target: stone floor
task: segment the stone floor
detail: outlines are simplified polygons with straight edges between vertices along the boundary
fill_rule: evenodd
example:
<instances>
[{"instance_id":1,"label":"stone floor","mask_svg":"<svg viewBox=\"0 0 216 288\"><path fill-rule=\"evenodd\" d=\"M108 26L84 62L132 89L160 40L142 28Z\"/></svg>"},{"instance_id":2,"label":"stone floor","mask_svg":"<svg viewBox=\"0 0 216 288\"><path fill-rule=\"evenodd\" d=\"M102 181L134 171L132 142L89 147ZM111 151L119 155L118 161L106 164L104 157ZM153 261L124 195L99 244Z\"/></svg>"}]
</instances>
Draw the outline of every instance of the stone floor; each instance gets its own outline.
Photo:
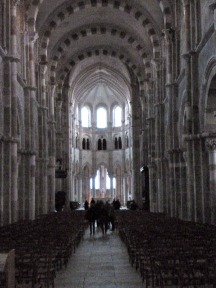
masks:
<instances>
[{"instance_id":1,"label":"stone floor","mask_svg":"<svg viewBox=\"0 0 216 288\"><path fill-rule=\"evenodd\" d=\"M55 288L137 288L144 287L140 274L130 265L126 248L120 239L117 232L108 231L107 236L102 236L101 230L97 228L95 236L89 236L89 230L87 230L84 236L84 240L80 244L75 253L71 258L66 269L61 270L57 275L55 282Z\"/></svg>"}]
</instances>

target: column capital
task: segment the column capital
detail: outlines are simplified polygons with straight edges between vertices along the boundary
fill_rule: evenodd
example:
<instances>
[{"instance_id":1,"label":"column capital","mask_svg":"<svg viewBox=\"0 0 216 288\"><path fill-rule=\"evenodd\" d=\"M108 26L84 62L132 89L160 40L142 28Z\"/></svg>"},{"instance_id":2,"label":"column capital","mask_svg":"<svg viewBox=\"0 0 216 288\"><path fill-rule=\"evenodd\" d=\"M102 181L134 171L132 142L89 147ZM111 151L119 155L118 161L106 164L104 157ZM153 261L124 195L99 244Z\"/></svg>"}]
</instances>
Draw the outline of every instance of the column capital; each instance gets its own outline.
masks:
<instances>
[{"instance_id":1,"label":"column capital","mask_svg":"<svg viewBox=\"0 0 216 288\"><path fill-rule=\"evenodd\" d=\"M43 62L40 62L39 65L40 69L40 73L43 75L46 74L47 70L47 63Z\"/></svg>"},{"instance_id":2,"label":"column capital","mask_svg":"<svg viewBox=\"0 0 216 288\"><path fill-rule=\"evenodd\" d=\"M6 60L11 61L9 62L14 62L19 63L20 62L20 58L16 56L8 54L3 58Z\"/></svg>"},{"instance_id":3,"label":"column capital","mask_svg":"<svg viewBox=\"0 0 216 288\"><path fill-rule=\"evenodd\" d=\"M206 141L206 148L210 151L216 151L216 138L207 138Z\"/></svg>"},{"instance_id":4,"label":"column capital","mask_svg":"<svg viewBox=\"0 0 216 288\"><path fill-rule=\"evenodd\" d=\"M16 5L20 4L20 0L12 0L12 6L18 6Z\"/></svg>"},{"instance_id":5,"label":"column capital","mask_svg":"<svg viewBox=\"0 0 216 288\"><path fill-rule=\"evenodd\" d=\"M28 34L30 42L31 43L33 44L37 41L38 37L39 37L37 32L29 32Z\"/></svg>"},{"instance_id":6,"label":"column capital","mask_svg":"<svg viewBox=\"0 0 216 288\"><path fill-rule=\"evenodd\" d=\"M28 85L24 87L24 90L35 91L37 91L37 87L29 85Z\"/></svg>"},{"instance_id":7,"label":"column capital","mask_svg":"<svg viewBox=\"0 0 216 288\"><path fill-rule=\"evenodd\" d=\"M213 2L215 3L210 4L209 7L210 10L213 11L216 9L216 0Z\"/></svg>"},{"instance_id":8,"label":"column capital","mask_svg":"<svg viewBox=\"0 0 216 288\"><path fill-rule=\"evenodd\" d=\"M189 6L190 5L190 1L192 0L182 0L183 5L185 6Z\"/></svg>"},{"instance_id":9,"label":"column capital","mask_svg":"<svg viewBox=\"0 0 216 288\"><path fill-rule=\"evenodd\" d=\"M164 36L164 38L167 44L169 44L173 42L175 38L175 30L171 27L167 29L163 29L162 32L162 36Z\"/></svg>"},{"instance_id":10,"label":"column capital","mask_svg":"<svg viewBox=\"0 0 216 288\"><path fill-rule=\"evenodd\" d=\"M22 155L31 156L36 156L37 154L37 152L33 150L22 149L18 149L18 153Z\"/></svg>"}]
</instances>

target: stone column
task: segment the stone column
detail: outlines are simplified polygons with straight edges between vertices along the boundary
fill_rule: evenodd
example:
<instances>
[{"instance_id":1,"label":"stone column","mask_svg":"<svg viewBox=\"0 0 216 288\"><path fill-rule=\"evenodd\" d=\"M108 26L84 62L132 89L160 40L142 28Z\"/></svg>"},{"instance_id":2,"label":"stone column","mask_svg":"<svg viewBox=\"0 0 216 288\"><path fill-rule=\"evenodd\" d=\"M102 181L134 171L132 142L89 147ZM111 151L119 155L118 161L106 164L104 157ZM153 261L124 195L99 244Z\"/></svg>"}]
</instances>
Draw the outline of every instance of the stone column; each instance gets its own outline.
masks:
<instances>
[{"instance_id":1,"label":"stone column","mask_svg":"<svg viewBox=\"0 0 216 288\"><path fill-rule=\"evenodd\" d=\"M122 201L121 196L121 176L120 175L116 175L116 198L120 200L120 203Z\"/></svg>"},{"instance_id":2,"label":"stone column","mask_svg":"<svg viewBox=\"0 0 216 288\"><path fill-rule=\"evenodd\" d=\"M17 209L18 195L17 182L18 176L17 143L17 63L20 60L17 58L16 33L16 6L19 1L12 1L10 5L6 6L5 12L8 12L8 25L6 28L5 32L9 32L6 39L7 43L8 54L4 56L3 63L4 67L3 84L4 85L3 92L3 100L4 124L3 131L4 135L2 139L1 148L2 156L3 180L1 183L1 187L2 191L0 200L1 208L1 224L4 225L17 221Z\"/></svg>"},{"instance_id":3,"label":"stone column","mask_svg":"<svg viewBox=\"0 0 216 288\"><path fill-rule=\"evenodd\" d=\"M0 226L3 226L4 224L4 216L3 218L4 212L4 168L5 170L3 163L4 165L4 144L2 134L0 137L0 184L1 182L0 187Z\"/></svg>"},{"instance_id":4,"label":"stone column","mask_svg":"<svg viewBox=\"0 0 216 288\"><path fill-rule=\"evenodd\" d=\"M78 194L78 200L81 204L83 202L82 195L82 175L79 175L79 185L78 189L79 187Z\"/></svg>"},{"instance_id":5,"label":"stone column","mask_svg":"<svg viewBox=\"0 0 216 288\"><path fill-rule=\"evenodd\" d=\"M62 99L61 101L60 99L56 101L56 157L62 159L62 136L63 134L62 127L63 129L62 124Z\"/></svg>"},{"instance_id":6,"label":"stone column","mask_svg":"<svg viewBox=\"0 0 216 288\"><path fill-rule=\"evenodd\" d=\"M209 203L210 207L209 207L211 215L211 224L216 224L216 138L208 138L210 139L206 139L206 145L209 152L209 169L210 193L210 201Z\"/></svg>"},{"instance_id":7,"label":"stone column","mask_svg":"<svg viewBox=\"0 0 216 288\"><path fill-rule=\"evenodd\" d=\"M192 132L192 119L193 115L192 111L191 86L191 64L190 51L191 47L190 36L190 0L183 0L184 11L185 37L185 53L183 56L185 60L185 84L186 102L185 106L186 118L186 134L191 136ZM187 175L187 220L195 221L194 216L194 208L193 187L194 180L193 167L193 152L192 141L187 141L186 143Z\"/></svg>"},{"instance_id":8,"label":"stone column","mask_svg":"<svg viewBox=\"0 0 216 288\"><path fill-rule=\"evenodd\" d=\"M55 207L55 179L56 159L56 126L55 117L54 106L55 88L54 84L51 88L51 92L49 96L50 101L49 106L49 112L48 128L49 132L48 134L49 138L48 140L49 144L48 153L49 158L48 167L48 187L47 204L46 202L47 208L47 212L49 212L54 211Z\"/></svg>"},{"instance_id":9,"label":"stone column","mask_svg":"<svg viewBox=\"0 0 216 288\"><path fill-rule=\"evenodd\" d=\"M149 171L149 193L150 211L153 212L158 212L158 197L156 189L156 184L155 177L156 179L155 167L153 163L150 165L148 165Z\"/></svg>"},{"instance_id":10,"label":"stone column","mask_svg":"<svg viewBox=\"0 0 216 288\"><path fill-rule=\"evenodd\" d=\"M166 47L166 89L167 109L166 113L168 113L166 126L167 130L167 140L166 142L167 156L169 164L169 185L167 185L166 193L165 198L168 199L168 204L169 208L168 209L170 216L175 216L176 208L175 200L176 194L174 183L175 183L175 174L173 152L174 143L173 141L174 137L173 132L174 121L173 116L173 111L174 107L173 102L174 102L173 97L173 72L174 74L173 67L173 36L170 29L163 30Z\"/></svg>"},{"instance_id":11,"label":"stone column","mask_svg":"<svg viewBox=\"0 0 216 288\"><path fill-rule=\"evenodd\" d=\"M95 182L95 175L92 175L92 197L95 198L96 196Z\"/></svg>"},{"instance_id":12,"label":"stone column","mask_svg":"<svg viewBox=\"0 0 216 288\"><path fill-rule=\"evenodd\" d=\"M18 170L17 147L17 143L16 139L17 135L17 64L19 61L16 56L17 54L17 47L16 24L16 19L17 5L20 1L12 1L11 16L11 56L12 54L11 63L11 98L12 128L12 136L13 140L11 144L11 168L12 170L11 175L12 179L11 188L11 221L15 223L18 219L17 214L18 190L17 185L18 174Z\"/></svg>"},{"instance_id":13,"label":"stone column","mask_svg":"<svg viewBox=\"0 0 216 288\"><path fill-rule=\"evenodd\" d=\"M160 85L163 60L161 59L156 59L154 60L155 66L155 101L154 105L155 109L155 161L157 168L157 173L156 177L157 177L156 181L158 198L158 212L164 212L163 210L164 186L164 182L162 176L162 168L163 170L162 164L161 157L163 157L162 152L162 140L163 136L162 135L163 127L162 108L163 104L162 99L162 93Z\"/></svg>"},{"instance_id":14,"label":"stone column","mask_svg":"<svg viewBox=\"0 0 216 288\"><path fill-rule=\"evenodd\" d=\"M40 63L40 73L41 93L38 98L39 105L38 110L38 128L39 140L37 168L37 174L39 181L36 181L36 192L37 190L36 196L37 214L43 214L47 213L48 185L47 175L48 173L47 169L48 165L48 111L47 102L46 79L47 67L46 63Z\"/></svg>"},{"instance_id":15,"label":"stone column","mask_svg":"<svg viewBox=\"0 0 216 288\"><path fill-rule=\"evenodd\" d=\"M34 46L36 41L38 37L37 33L27 35L29 36L29 43L28 47L29 51L28 67L29 71L27 80L28 84L25 88L25 117L26 139L25 145L26 151L25 150L26 164L26 191L28 194L26 203L28 208L27 207L28 218L32 220L35 218L35 185L36 163L36 140L35 128L36 130L35 123L35 111L37 103L36 100L36 88L35 69Z\"/></svg>"},{"instance_id":16,"label":"stone column","mask_svg":"<svg viewBox=\"0 0 216 288\"><path fill-rule=\"evenodd\" d=\"M110 177L110 185L111 195L112 201L115 196L114 195L113 182L113 174L111 174Z\"/></svg>"},{"instance_id":17,"label":"stone column","mask_svg":"<svg viewBox=\"0 0 216 288\"><path fill-rule=\"evenodd\" d=\"M142 202L142 198L140 186L140 141L139 136L141 121L141 111L138 87L135 83L133 86L132 84L132 99L131 103L132 113L132 127L133 127L132 131L133 151L133 161L132 165L133 169L132 176L133 174L133 184L134 188L133 197L135 201L139 204Z\"/></svg>"}]
</instances>

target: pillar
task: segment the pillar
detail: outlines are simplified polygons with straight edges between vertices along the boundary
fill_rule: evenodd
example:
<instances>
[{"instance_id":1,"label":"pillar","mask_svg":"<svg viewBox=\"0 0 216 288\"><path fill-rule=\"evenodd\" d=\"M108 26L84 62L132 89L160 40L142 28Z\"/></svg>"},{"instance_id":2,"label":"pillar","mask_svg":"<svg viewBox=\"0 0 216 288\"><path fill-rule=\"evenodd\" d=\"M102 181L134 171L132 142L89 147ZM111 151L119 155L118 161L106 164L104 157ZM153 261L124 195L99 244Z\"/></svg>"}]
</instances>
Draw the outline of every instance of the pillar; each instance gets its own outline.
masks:
<instances>
[{"instance_id":1,"label":"pillar","mask_svg":"<svg viewBox=\"0 0 216 288\"><path fill-rule=\"evenodd\" d=\"M48 102L49 107L48 124L48 158L47 183L47 192L48 190L47 197L47 201L46 206L47 212L51 212L55 210L55 191L56 193L55 184L55 179L56 159L56 131L55 110L55 92L56 86L51 84L50 95L48 95L49 103Z\"/></svg>"},{"instance_id":2,"label":"pillar","mask_svg":"<svg viewBox=\"0 0 216 288\"><path fill-rule=\"evenodd\" d=\"M0 219L1 225L6 225L17 221L18 217L17 215L18 191L17 185L18 173L17 144L18 146L17 135L17 64L20 60L15 56L17 55L16 36L16 6L19 1L11 1L6 7L4 12L8 13L7 18L8 22L6 23L5 32L8 32L5 39L7 43L5 43L9 53L3 57L4 72L3 79L3 105L4 105L3 109L4 117L3 136L1 139L1 154L2 162L1 173L2 180L1 184L0 203Z\"/></svg>"},{"instance_id":3,"label":"pillar","mask_svg":"<svg viewBox=\"0 0 216 288\"><path fill-rule=\"evenodd\" d=\"M210 216L211 224L216 224L216 138L208 138L210 139L206 139L206 145L208 150L209 156L209 182L210 195L209 203Z\"/></svg>"},{"instance_id":4,"label":"pillar","mask_svg":"<svg viewBox=\"0 0 216 288\"><path fill-rule=\"evenodd\" d=\"M35 187L36 165L36 144L37 140L35 136L36 136L35 118L36 118L35 112L36 106L35 108L36 102L36 87L35 70L34 47L36 41L38 37L37 32L32 34L28 34L29 41L28 46L29 55L28 62L28 74L27 85L24 89L25 105L25 150L23 154L25 158L25 189L26 187L25 206L26 218L31 220L35 219Z\"/></svg>"},{"instance_id":5,"label":"pillar","mask_svg":"<svg viewBox=\"0 0 216 288\"><path fill-rule=\"evenodd\" d=\"M47 214L48 188L48 113L47 100L46 83L46 79L47 67L46 63L40 63L40 74L41 92L38 96L39 107L38 108L38 123L39 145L38 150L37 169L36 192L37 190L36 197L36 204L37 208L36 214Z\"/></svg>"},{"instance_id":6,"label":"pillar","mask_svg":"<svg viewBox=\"0 0 216 288\"><path fill-rule=\"evenodd\" d=\"M140 186L140 141L139 136L141 121L141 108L139 96L138 84L134 83L133 85L132 83L132 99L131 103L132 117L132 124L131 122L133 129L132 128L133 154L132 171L133 191L133 199L139 204L143 203L142 202L142 198ZM116 186L118 181L116 177Z\"/></svg>"}]
</instances>

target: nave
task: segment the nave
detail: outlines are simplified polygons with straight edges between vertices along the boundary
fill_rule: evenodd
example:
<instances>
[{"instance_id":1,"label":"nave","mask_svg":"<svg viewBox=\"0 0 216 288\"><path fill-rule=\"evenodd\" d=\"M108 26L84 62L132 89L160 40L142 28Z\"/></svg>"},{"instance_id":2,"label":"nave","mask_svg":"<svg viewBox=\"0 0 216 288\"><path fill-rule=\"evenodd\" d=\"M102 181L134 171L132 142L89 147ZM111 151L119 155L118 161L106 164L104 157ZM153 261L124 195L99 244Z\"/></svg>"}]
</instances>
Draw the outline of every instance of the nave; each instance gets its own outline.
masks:
<instances>
[{"instance_id":1,"label":"nave","mask_svg":"<svg viewBox=\"0 0 216 288\"><path fill-rule=\"evenodd\" d=\"M15 251L15 272L9 276L14 278L15 286L6 286L7 276L0 272L0 288L64 288L93 288L106 287L110 288L169 287L189 287L212 288L216 287L216 229L215 225L196 223L172 218L160 213L151 213L141 210L132 211L128 210L116 211L116 231L108 230L107 235L102 235L101 229L97 227L95 235L91 235L84 216L84 211L72 211L52 213L30 221L22 221L0 228L0 252L5 253L9 251ZM4 254L0 254L1 261Z\"/></svg>"},{"instance_id":2,"label":"nave","mask_svg":"<svg viewBox=\"0 0 216 288\"><path fill-rule=\"evenodd\" d=\"M100 228L97 228L94 236L90 236L89 229L86 229L83 240L80 244L75 253L70 259L66 269L61 270L57 275L55 282L55 287L58 288L139 288L144 287L139 273L131 265L128 259L128 255L126 247L119 237L118 232L108 231L107 235L103 236Z\"/></svg>"},{"instance_id":3,"label":"nave","mask_svg":"<svg viewBox=\"0 0 216 288\"><path fill-rule=\"evenodd\" d=\"M114 232L108 231L107 235L103 236L101 231L98 227L95 236L89 236L89 229L86 230L83 240L77 251L69 261L67 268L58 274L55 281L55 287L62 288L77 287L75 288L100 287L118 288L161 287L169 287L173 288L188 287L211 288L216 287L216 264L216 227L212 225L190 222L168 217L160 213L152 213L139 210L135 211L119 211L116 216L118 230Z\"/></svg>"}]
</instances>

